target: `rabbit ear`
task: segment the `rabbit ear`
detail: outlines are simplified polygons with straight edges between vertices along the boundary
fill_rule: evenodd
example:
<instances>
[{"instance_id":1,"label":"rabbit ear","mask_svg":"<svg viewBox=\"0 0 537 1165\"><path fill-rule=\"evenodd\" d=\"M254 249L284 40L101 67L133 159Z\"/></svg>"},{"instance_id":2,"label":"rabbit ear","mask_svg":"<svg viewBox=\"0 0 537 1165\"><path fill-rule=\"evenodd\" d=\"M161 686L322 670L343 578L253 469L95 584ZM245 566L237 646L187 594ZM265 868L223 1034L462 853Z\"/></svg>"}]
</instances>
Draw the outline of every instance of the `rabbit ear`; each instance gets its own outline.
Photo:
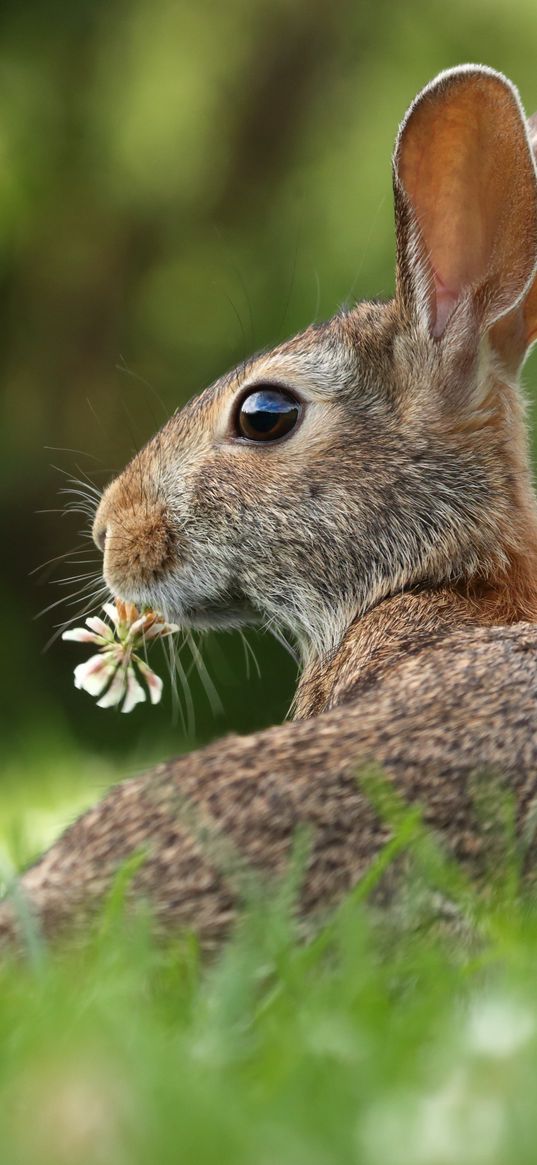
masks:
<instances>
[{"instance_id":1,"label":"rabbit ear","mask_svg":"<svg viewBox=\"0 0 537 1165\"><path fill-rule=\"evenodd\" d=\"M536 274L523 301L522 308L524 327L524 339L526 348L532 345L537 339L537 276ZM528 119L528 130L529 138L535 162L537 163L537 113Z\"/></svg>"},{"instance_id":2,"label":"rabbit ear","mask_svg":"<svg viewBox=\"0 0 537 1165\"><path fill-rule=\"evenodd\" d=\"M482 66L465 66L442 73L418 96L408 112L397 137L393 163L397 240L397 296L405 314L424 322L431 336L442 337L461 301L472 305L472 317L483 331L516 305L530 285L537 258L537 181L524 114L515 88L502 75Z\"/></svg>"}]
</instances>

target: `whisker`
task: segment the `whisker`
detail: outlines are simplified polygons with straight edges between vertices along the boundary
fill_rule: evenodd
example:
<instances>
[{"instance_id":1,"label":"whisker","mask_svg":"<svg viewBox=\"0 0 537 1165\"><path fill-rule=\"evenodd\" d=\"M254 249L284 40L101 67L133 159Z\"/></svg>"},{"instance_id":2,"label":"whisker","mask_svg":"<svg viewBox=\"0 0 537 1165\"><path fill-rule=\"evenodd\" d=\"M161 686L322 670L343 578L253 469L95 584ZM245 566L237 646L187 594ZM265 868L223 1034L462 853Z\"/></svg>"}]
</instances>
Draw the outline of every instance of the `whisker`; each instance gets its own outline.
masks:
<instances>
[{"instance_id":1,"label":"whisker","mask_svg":"<svg viewBox=\"0 0 537 1165\"><path fill-rule=\"evenodd\" d=\"M29 577L31 577L46 567L62 560L69 560L71 554L88 554L93 553L93 549L91 547L85 548L81 546L61 553L50 558L32 569L29 573ZM77 560L72 559L73 563Z\"/></svg>"},{"instance_id":2,"label":"whisker","mask_svg":"<svg viewBox=\"0 0 537 1165\"><path fill-rule=\"evenodd\" d=\"M83 496L89 499L94 498L98 500L100 499L102 491L91 483L72 477L67 479L69 485L58 492L63 493L79 493Z\"/></svg>"},{"instance_id":3,"label":"whisker","mask_svg":"<svg viewBox=\"0 0 537 1165\"><path fill-rule=\"evenodd\" d=\"M85 580L92 579L95 581L100 577L100 572L93 570L93 571L71 576L55 580L56 585L61 586L69 585L73 582L84 582Z\"/></svg>"},{"instance_id":4,"label":"whisker","mask_svg":"<svg viewBox=\"0 0 537 1165\"><path fill-rule=\"evenodd\" d=\"M163 649L166 660L167 669L170 681L170 685L172 706L172 722L177 723L177 714L179 714L183 731L185 731L185 726L182 711L182 707L180 703L177 685L177 678L174 660L174 649L169 639L163 641Z\"/></svg>"},{"instance_id":5,"label":"whisker","mask_svg":"<svg viewBox=\"0 0 537 1165\"><path fill-rule=\"evenodd\" d=\"M42 650L44 654L60 637L64 630L80 619L86 617L95 611L101 608L103 601L111 597L111 592L107 586L103 586L99 592L87 603L72 616L57 624L53 633L45 644Z\"/></svg>"},{"instance_id":6,"label":"whisker","mask_svg":"<svg viewBox=\"0 0 537 1165\"><path fill-rule=\"evenodd\" d=\"M91 517L94 515L89 513L80 507L73 507L66 505L59 507L53 507L42 509L37 509L34 513L38 515L47 514L57 514L61 516L65 516L71 513L78 512Z\"/></svg>"},{"instance_id":7,"label":"whisker","mask_svg":"<svg viewBox=\"0 0 537 1165\"><path fill-rule=\"evenodd\" d=\"M82 476L78 478L73 474L71 476L71 481L75 484L81 485L99 498L102 492L96 484L92 480L83 468L76 463L76 468Z\"/></svg>"},{"instance_id":8,"label":"whisker","mask_svg":"<svg viewBox=\"0 0 537 1165\"><path fill-rule=\"evenodd\" d=\"M94 490L98 488L94 485L81 468L77 466L81 473L84 474L85 480L78 479L73 475L72 470L68 470L51 462L51 468L57 472L62 476L71 482L72 482L82 485L87 485Z\"/></svg>"},{"instance_id":9,"label":"whisker","mask_svg":"<svg viewBox=\"0 0 537 1165\"><path fill-rule=\"evenodd\" d=\"M97 462L102 460L93 454L83 450L67 448L68 447L57 447L45 445L44 448L46 451L59 452L87 457Z\"/></svg>"},{"instance_id":10,"label":"whisker","mask_svg":"<svg viewBox=\"0 0 537 1165\"><path fill-rule=\"evenodd\" d=\"M224 290L222 293L224 297L230 305L241 330L243 346L246 347L246 335L244 325L240 314L231 296Z\"/></svg>"},{"instance_id":11,"label":"whisker","mask_svg":"<svg viewBox=\"0 0 537 1165\"><path fill-rule=\"evenodd\" d=\"M183 667L180 656L181 649L185 642L185 636L181 644L174 643L168 640L170 668L170 679L173 674L172 687L172 702L175 694L175 711L179 711L182 727L185 735L193 737L195 733L195 710L191 691L187 675ZM180 701L177 684L177 680L180 681L184 704Z\"/></svg>"},{"instance_id":12,"label":"whisker","mask_svg":"<svg viewBox=\"0 0 537 1165\"><path fill-rule=\"evenodd\" d=\"M89 498L80 491L72 489L66 489L58 491L60 496L70 495L72 499L65 503L65 509L72 512L77 509L86 513L90 518L94 517L98 504L97 499Z\"/></svg>"},{"instance_id":13,"label":"whisker","mask_svg":"<svg viewBox=\"0 0 537 1165\"><path fill-rule=\"evenodd\" d=\"M120 372L129 377L148 389L153 395L161 408L165 418L169 420L169 411L162 398L155 387L143 377L128 366L122 354L120 357L120 363L116 365L116 369Z\"/></svg>"},{"instance_id":14,"label":"whisker","mask_svg":"<svg viewBox=\"0 0 537 1165\"><path fill-rule=\"evenodd\" d=\"M268 619L263 626L263 631L269 632L286 651L291 657L294 663L298 666L299 664L299 657L297 652L293 645L288 641L280 627L275 625L274 620Z\"/></svg>"},{"instance_id":15,"label":"whisker","mask_svg":"<svg viewBox=\"0 0 537 1165\"><path fill-rule=\"evenodd\" d=\"M250 678L250 661L251 659L258 678L261 678L261 671L255 652L242 628L239 632L245 656L246 670L246 677L248 681Z\"/></svg>"},{"instance_id":16,"label":"whisker","mask_svg":"<svg viewBox=\"0 0 537 1165\"><path fill-rule=\"evenodd\" d=\"M98 415L89 397L85 397L86 404L93 416L102 432L108 440L109 436L109 433L106 427L103 423L101 419Z\"/></svg>"},{"instance_id":17,"label":"whisker","mask_svg":"<svg viewBox=\"0 0 537 1165\"><path fill-rule=\"evenodd\" d=\"M251 298L243 273L237 261L227 245L226 244L227 260L237 278L247 307L251 338L249 348L256 348L254 322ZM238 319L243 338L243 342L245 342L245 330L241 316L233 301L227 296ZM218 228L214 228L221 244L225 244L222 233Z\"/></svg>"},{"instance_id":18,"label":"whisker","mask_svg":"<svg viewBox=\"0 0 537 1165\"><path fill-rule=\"evenodd\" d=\"M194 663L210 705L212 711L214 715L223 712L223 705L205 664L198 646L191 631L188 631L185 636L185 640L188 644L192 657Z\"/></svg>"},{"instance_id":19,"label":"whisker","mask_svg":"<svg viewBox=\"0 0 537 1165\"><path fill-rule=\"evenodd\" d=\"M41 618L50 611L63 604L67 606L77 602L78 597L87 593L91 594L92 588L90 583L86 583L81 587L74 591L68 596L63 596L59 599L51 603L34 616L34 620Z\"/></svg>"}]
</instances>

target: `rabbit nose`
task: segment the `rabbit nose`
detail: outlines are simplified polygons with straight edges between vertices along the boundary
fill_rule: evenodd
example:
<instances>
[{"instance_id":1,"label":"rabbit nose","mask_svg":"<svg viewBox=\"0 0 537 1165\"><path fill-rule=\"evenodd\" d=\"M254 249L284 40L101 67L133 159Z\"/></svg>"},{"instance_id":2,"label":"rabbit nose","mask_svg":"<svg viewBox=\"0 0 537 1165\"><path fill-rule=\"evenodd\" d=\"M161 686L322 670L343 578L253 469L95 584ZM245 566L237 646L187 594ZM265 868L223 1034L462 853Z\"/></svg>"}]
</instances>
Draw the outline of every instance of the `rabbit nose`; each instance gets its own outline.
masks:
<instances>
[{"instance_id":1,"label":"rabbit nose","mask_svg":"<svg viewBox=\"0 0 537 1165\"><path fill-rule=\"evenodd\" d=\"M99 550L104 553L108 528L106 523L102 521L96 521L93 530L93 538L96 545Z\"/></svg>"}]
</instances>

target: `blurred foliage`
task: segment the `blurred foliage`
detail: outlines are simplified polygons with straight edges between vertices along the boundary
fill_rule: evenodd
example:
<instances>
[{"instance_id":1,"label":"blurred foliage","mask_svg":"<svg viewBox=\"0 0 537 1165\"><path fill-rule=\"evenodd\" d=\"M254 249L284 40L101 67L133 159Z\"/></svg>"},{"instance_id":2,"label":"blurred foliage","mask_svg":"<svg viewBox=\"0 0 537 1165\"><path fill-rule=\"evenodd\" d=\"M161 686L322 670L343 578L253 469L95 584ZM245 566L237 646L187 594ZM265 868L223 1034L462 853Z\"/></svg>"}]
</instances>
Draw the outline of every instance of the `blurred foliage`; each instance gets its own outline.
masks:
<instances>
[{"instance_id":1,"label":"blurred foliage","mask_svg":"<svg viewBox=\"0 0 537 1165\"><path fill-rule=\"evenodd\" d=\"M170 702L150 713L138 710L129 718L101 711L72 687L73 648L58 643L41 653L56 624L76 611L66 597L86 580L59 587L51 579L98 569L98 561L62 568L61 560L30 576L36 566L85 543L77 518L52 511L64 503L65 476L88 477L100 486L177 406L252 349L272 343L354 298L392 293L394 249L389 158L398 122L416 91L440 69L473 58L502 69L516 81L530 110L537 106L535 0L485 0L397 4L388 0L231 0L221 5L200 0L49 0L40 4L3 3L0 13L0 290L3 328L0 517L4 551L1 590L5 620L1 702L4 754L22 777L48 757L78 750L120 757L123 770L231 727L246 730L282 718L291 696L295 666L272 641L251 637L263 674L247 676L242 644L232 636L211 637L204 651L208 672L223 701L223 713L215 717L200 680L194 677L195 731L172 723ZM61 604L34 622L38 611L59 599Z\"/></svg>"},{"instance_id":2,"label":"blurred foliage","mask_svg":"<svg viewBox=\"0 0 537 1165\"><path fill-rule=\"evenodd\" d=\"M282 882L250 883L247 905L233 938L221 955L203 966L194 936L183 934L165 946L153 943L144 911L125 917L121 904L125 870L85 940L47 949L23 913L27 957L13 962L4 951L0 960L0 1139L5 1165L275 1165L534 1165L537 1130L535 1067L537 1052L537 912L535 895L521 894L517 858L493 847L490 879L477 891L418 826L414 809L401 817L393 842L392 857L413 842L408 876L392 908L377 915L365 897L370 877L306 941L294 911L306 854L299 854ZM377 867L377 878L386 867L384 853Z\"/></svg>"}]
</instances>

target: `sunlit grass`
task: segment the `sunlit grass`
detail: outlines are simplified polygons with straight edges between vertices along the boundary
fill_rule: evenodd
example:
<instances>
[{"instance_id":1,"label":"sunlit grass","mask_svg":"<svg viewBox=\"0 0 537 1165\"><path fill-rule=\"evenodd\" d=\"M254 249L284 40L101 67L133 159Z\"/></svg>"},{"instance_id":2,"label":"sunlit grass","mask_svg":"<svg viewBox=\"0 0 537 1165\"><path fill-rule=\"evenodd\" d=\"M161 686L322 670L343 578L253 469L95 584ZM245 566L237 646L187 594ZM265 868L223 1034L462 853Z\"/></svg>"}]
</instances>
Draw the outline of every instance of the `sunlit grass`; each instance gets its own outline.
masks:
<instances>
[{"instance_id":1,"label":"sunlit grass","mask_svg":"<svg viewBox=\"0 0 537 1165\"><path fill-rule=\"evenodd\" d=\"M236 934L218 958L204 967L194 937L180 934L160 947L152 937L147 913L126 919L117 892L112 894L85 943L35 951L16 963L4 953L0 966L0 1159L11 1165L167 1165L313 1165L534 1165L537 1129L535 1100L537 1049L537 907L521 887L507 821L504 850L495 849L495 879L478 891L423 832L417 815L389 802L383 809L397 820L397 837L365 887L358 888L319 929L305 937L294 908L306 843L299 840L296 861L283 885L254 888ZM402 892L388 910L373 906L370 895L388 863L405 852L411 857Z\"/></svg>"},{"instance_id":2,"label":"sunlit grass","mask_svg":"<svg viewBox=\"0 0 537 1165\"><path fill-rule=\"evenodd\" d=\"M9 756L2 767L0 806L0 863L5 867L21 868L51 844L65 826L80 812L98 799L102 794L122 774L111 762L80 752L63 739L52 746L38 748L33 745Z\"/></svg>"}]
</instances>

